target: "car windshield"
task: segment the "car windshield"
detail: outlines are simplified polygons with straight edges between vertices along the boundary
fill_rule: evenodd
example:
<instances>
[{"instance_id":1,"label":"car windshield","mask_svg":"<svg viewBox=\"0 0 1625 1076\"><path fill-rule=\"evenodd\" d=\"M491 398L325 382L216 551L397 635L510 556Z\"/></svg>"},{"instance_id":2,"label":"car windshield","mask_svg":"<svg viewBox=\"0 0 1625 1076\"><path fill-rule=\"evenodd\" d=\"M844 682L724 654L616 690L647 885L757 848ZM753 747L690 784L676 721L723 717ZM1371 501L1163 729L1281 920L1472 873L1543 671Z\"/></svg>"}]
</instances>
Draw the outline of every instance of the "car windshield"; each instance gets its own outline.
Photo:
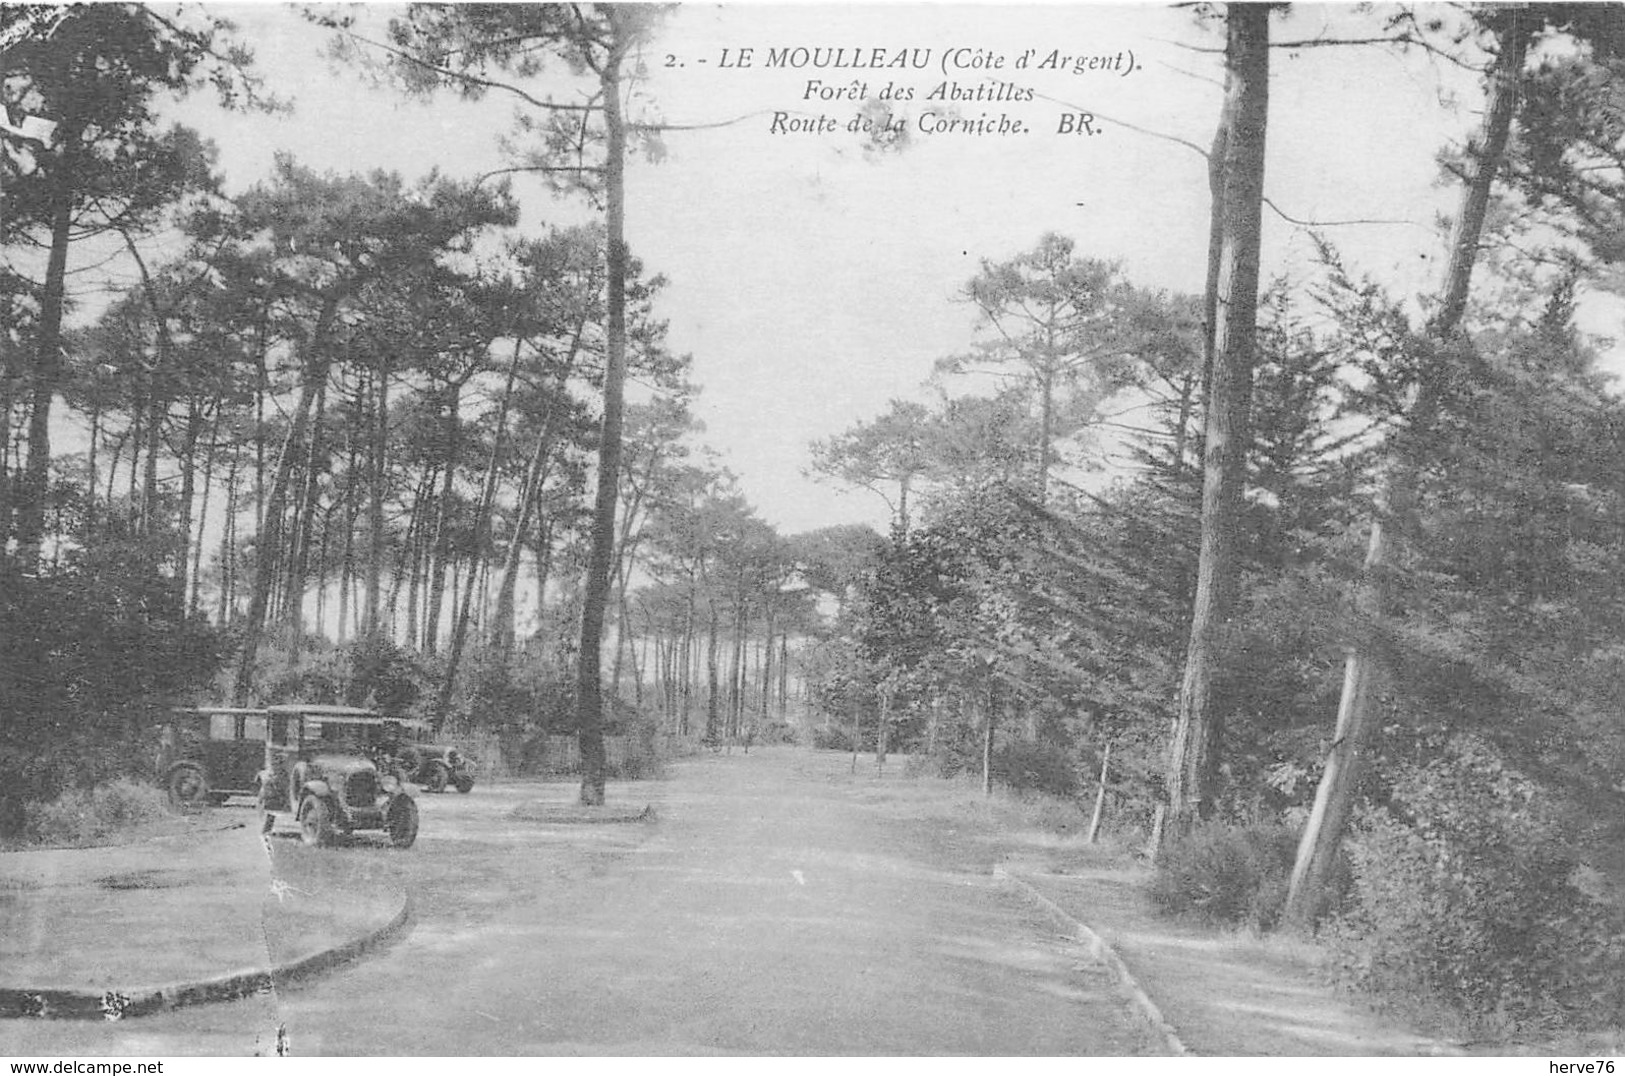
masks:
<instances>
[{"instance_id":1,"label":"car windshield","mask_svg":"<svg viewBox=\"0 0 1625 1076\"><path fill-rule=\"evenodd\" d=\"M337 748L360 751L369 750L378 745L384 735L381 725L349 721L342 722L334 721L307 720L305 736L307 741Z\"/></svg>"}]
</instances>

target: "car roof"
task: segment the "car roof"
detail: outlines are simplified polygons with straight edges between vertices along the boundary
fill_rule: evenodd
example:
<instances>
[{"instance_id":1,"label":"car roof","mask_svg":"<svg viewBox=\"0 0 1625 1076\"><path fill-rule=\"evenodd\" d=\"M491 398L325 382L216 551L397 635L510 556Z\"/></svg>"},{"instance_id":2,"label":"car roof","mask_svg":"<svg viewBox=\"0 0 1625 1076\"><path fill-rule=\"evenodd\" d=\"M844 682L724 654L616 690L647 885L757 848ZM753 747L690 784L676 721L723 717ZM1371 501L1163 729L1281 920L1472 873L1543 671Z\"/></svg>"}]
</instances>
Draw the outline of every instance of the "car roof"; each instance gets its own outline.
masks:
<instances>
[{"instance_id":1,"label":"car roof","mask_svg":"<svg viewBox=\"0 0 1625 1076\"><path fill-rule=\"evenodd\" d=\"M281 716L302 715L332 722L354 721L358 723L388 720L384 715L376 711L355 707L320 704L281 704L268 707L267 711L272 715Z\"/></svg>"},{"instance_id":2,"label":"car roof","mask_svg":"<svg viewBox=\"0 0 1625 1076\"><path fill-rule=\"evenodd\" d=\"M239 707L174 707L170 713L177 715L244 715L263 716L268 712L265 708Z\"/></svg>"}]
</instances>

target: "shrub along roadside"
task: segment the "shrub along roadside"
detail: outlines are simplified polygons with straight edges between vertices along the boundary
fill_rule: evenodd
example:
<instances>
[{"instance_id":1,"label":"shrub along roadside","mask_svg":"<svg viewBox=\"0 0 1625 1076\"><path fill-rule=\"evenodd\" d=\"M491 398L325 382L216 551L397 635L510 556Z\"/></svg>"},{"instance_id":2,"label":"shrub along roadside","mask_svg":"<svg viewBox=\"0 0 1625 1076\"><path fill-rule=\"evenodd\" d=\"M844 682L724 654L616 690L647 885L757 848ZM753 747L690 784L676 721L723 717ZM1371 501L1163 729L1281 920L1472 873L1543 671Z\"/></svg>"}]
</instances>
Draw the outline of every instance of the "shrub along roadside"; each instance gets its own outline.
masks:
<instances>
[{"instance_id":1,"label":"shrub along roadside","mask_svg":"<svg viewBox=\"0 0 1625 1076\"><path fill-rule=\"evenodd\" d=\"M47 802L26 804L21 842L26 844L62 847L84 846L116 843L128 837L130 833L174 818L164 793L155 787L125 779L120 779L88 790L72 789Z\"/></svg>"},{"instance_id":2,"label":"shrub along roadside","mask_svg":"<svg viewBox=\"0 0 1625 1076\"><path fill-rule=\"evenodd\" d=\"M1535 1029L1588 1029L1616 1025L1625 1009L1625 912L1585 892L1576 883L1579 862L1567 848L1561 824L1543 809L1542 789L1474 737L1456 737L1437 760L1404 770L1395 782L1387 809L1369 808L1360 819L1350 842L1355 902L1328 934L1340 980L1400 1003L1419 998L1442 1002L1477 1033Z\"/></svg>"},{"instance_id":3,"label":"shrub along roadside","mask_svg":"<svg viewBox=\"0 0 1625 1076\"><path fill-rule=\"evenodd\" d=\"M1582 886L1583 866L1570 849L1549 794L1479 738L1458 734L1426 762L1392 763L1380 803L1365 806L1345 843L1344 880L1317 938L1327 953L1326 969L1340 985L1372 994L1398 1011L1431 1013L1455 1032L1493 1038L1617 1027L1625 1006L1625 911ZM1219 926L1271 930L1279 920L1298 838L1296 829L1280 824L1234 825L1209 822L1167 850L1155 873L1150 894L1159 910Z\"/></svg>"},{"instance_id":4,"label":"shrub along roadside","mask_svg":"<svg viewBox=\"0 0 1625 1076\"><path fill-rule=\"evenodd\" d=\"M1166 914L1195 919L1213 926L1239 926L1261 931L1272 929L1279 920L1284 904L1298 836L1291 828L1281 824L1237 825L1210 821L1199 826L1168 849L1157 866L1150 892L1153 903Z\"/></svg>"}]
</instances>

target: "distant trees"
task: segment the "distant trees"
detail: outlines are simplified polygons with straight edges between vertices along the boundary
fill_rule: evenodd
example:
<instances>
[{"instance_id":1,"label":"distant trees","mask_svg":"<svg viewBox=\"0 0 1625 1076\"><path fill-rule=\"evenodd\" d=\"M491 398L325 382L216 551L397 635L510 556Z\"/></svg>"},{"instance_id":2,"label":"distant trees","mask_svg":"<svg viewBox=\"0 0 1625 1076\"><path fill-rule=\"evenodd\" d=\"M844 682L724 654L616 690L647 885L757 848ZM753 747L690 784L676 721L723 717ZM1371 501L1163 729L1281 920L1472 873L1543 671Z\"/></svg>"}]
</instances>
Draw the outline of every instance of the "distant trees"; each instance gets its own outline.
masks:
<instances>
[{"instance_id":1,"label":"distant trees","mask_svg":"<svg viewBox=\"0 0 1625 1076\"><path fill-rule=\"evenodd\" d=\"M30 298L28 367L8 370L7 383L27 385L27 461L0 498L22 562L40 558L48 500L51 412L64 375L63 328L70 247L109 233L133 236L158 226L164 213L189 192L206 192L211 186L209 151L193 131L178 126L160 133L153 117L157 97L183 94L212 81L228 105L253 95L247 52L224 41L230 25L212 19L192 24L173 24L137 4L106 4L66 12L44 32L22 30L6 49L7 66L1 103L9 115L34 118L38 139L9 127L3 134L7 210L0 235L13 258L22 241L46 252L42 276L32 277L32 267L13 261L9 280ZM0 432L9 429L13 401L8 392ZM7 18L22 21L34 14L18 8Z\"/></svg>"},{"instance_id":2,"label":"distant trees","mask_svg":"<svg viewBox=\"0 0 1625 1076\"><path fill-rule=\"evenodd\" d=\"M885 499L892 512L894 528L907 533L910 525L910 495L918 482L930 472L934 457L932 439L937 435L929 410L919 403L893 399L888 411L871 421L861 423L840 434L812 445L812 469L816 474L873 491Z\"/></svg>"},{"instance_id":3,"label":"distant trees","mask_svg":"<svg viewBox=\"0 0 1625 1076\"><path fill-rule=\"evenodd\" d=\"M1155 298L1140 295L1125 282L1117 265L1074 256L1074 241L1054 233L1044 235L1033 249L1000 263L984 261L978 274L965 287L964 298L976 308L983 338L968 352L938 360L937 374L982 374L1000 383L999 400L1021 402L1036 429L1027 440L1033 453L1026 474L1040 504L1047 503L1059 443L1098 423L1102 403L1133 384L1158 323Z\"/></svg>"},{"instance_id":4,"label":"distant trees","mask_svg":"<svg viewBox=\"0 0 1625 1076\"><path fill-rule=\"evenodd\" d=\"M20 820L19 798L48 797L70 780L101 780L127 769L128 762L103 753L109 737L137 737L150 727L152 700L207 678L221 654L209 631L188 622L180 597L186 570L186 536L168 517L151 467L137 471L138 452L151 461L161 452L165 407L186 393L186 373L199 357L196 341L181 326L198 299L192 274L150 271L142 247L183 204L213 193L212 148L183 126L160 130L156 117L160 102L212 85L225 105L262 105L248 52L230 41L230 24L186 13L172 21L134 3L62 8L14 7L3 14L6 68L0 84L0 181L6 203L0 215L0 309L0 556L0 633L8 651L0 661L0 742L20 778L0 794L0 832ZM94 415L118 396L104 377L81 397L75 384L83 356L95 354L91 371L107 371L141 387L143 427L128 438L131 514L112 521L92 511L74 473L63 471L52 433L70 423L58 401L84 399ZM86 261L120 256L133 260L142 285L108 316L105 332L83 335L66 324L76 299L70 280ZM108 359L144 335L158 339L133 368L122 371ZM188 431L195 436L202 421L193 396ZM93 418L89 452L99 448Z\"/></svg>"},{"instance_id":5,"label":"distant trees","mask_svg":"<svg viewBox=\"0 0 1625 1076\"><path fill-rule=\"evenodd\" d=\"M416 4L403 19L392 20L388 43L366 42L349 33L349 22L336 23L352 45L382 49L409 87L427 91L443 85L475 99L494 89L523 100L531 109L518 124L525 139L513 170L538 172L602 201L605 215L606 316L602 408L587 578L583 596L577 691L577 717L583 762L582 803L601 804L604 798L604 767L601 650L613 568L627 356L626 292L629 257L624 237L625 205L624 171L631 127L624 113L623 65L660 16L658 7L548 5L471 6ZM578 74L589 73L597 82L586 102L566 101L545 89L532 94L521 87L544 71L548 59Z\"/></svg>"}]
</instances>

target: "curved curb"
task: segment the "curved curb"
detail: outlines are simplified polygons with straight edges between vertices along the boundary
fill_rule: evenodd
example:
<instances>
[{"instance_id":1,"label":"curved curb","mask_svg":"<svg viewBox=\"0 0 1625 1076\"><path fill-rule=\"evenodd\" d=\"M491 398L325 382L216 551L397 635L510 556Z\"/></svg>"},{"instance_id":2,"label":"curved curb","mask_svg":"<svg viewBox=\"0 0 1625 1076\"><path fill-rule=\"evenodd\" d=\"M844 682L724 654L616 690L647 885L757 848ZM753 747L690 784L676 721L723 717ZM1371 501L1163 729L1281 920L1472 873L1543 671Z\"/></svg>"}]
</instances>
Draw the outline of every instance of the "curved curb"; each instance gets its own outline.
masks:
<instances>
[{"instance_id":1,"label":"curved curb","mask_svg":"<svg viewBox=\"0 0 1625 1076\"><path fill-rule=\"evenodd\" d=\"M1175 1056L1193 1056L1159 1008L1138 982L1117 952L1094 930L1071 915L1025 880L1008 872L1001 866L994 866L993 878L1012 888L1045 911L1053 918L1065 924L1075 939L1082 943L1092 957L1107 967L1116 979L1118 987L1141 1017L1145 1019L1160 1036L1169 1052Z\"/></svg>"},{"instance_id":2,"label":"curved curb","mask_svg":"<svg viewBox=\"0 0 1625 1076\"><path fill-rule=\"evenodd\" d=\"M243 969L210 979L120 991L93 991L0 986L0 1018L102 1019L110 1021L203 1003L235 1000L272 991L278 986L309 977L360 957L387 944L410 929L413 921L413 904L410 893L403 890L401 907L389 921L344 943L268 968Z\"/></svg>"}]
</instances>

